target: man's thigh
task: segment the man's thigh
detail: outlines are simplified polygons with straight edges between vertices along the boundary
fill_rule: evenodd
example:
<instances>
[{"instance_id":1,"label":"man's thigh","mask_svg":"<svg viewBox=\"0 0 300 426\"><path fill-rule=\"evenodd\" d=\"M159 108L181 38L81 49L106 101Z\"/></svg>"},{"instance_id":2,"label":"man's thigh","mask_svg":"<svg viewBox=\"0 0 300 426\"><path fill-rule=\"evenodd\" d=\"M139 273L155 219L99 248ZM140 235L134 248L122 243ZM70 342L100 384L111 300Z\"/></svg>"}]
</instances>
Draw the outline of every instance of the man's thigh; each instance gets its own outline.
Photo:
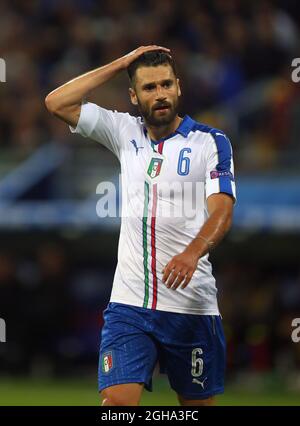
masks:
<instances>
[{"instance_id":1,"label":"man's thigh","mask_svg":"<svg viewBox=\"0 0 300 426\"><path fill-rule=\"evenodd\" d=\"M152 390L152 375L158 358L156 345L149 335L143 328L141 319L138 312L125 306L119 307L115 304L109 306L104 313L104 318L105 322L102 329L101 338L98 375L99 391L117 385L133 383L135 384L144 383L147 390Z\"/></svg>"}]
</instances>

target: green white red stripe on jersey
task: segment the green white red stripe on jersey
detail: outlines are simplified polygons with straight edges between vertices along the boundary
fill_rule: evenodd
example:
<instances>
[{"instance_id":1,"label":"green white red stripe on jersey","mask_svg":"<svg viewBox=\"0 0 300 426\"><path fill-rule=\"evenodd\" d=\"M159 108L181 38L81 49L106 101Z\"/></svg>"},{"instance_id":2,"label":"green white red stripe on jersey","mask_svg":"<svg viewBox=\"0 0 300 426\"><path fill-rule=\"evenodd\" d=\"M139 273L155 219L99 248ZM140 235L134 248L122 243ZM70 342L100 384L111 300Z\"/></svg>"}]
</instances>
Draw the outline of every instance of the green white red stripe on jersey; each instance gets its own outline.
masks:
<instances>
[{"instance_id":1,"label":"green white red stripe on jersey","mask_svg":"<svg viewBox=\"0 0 300 426\"><path fill-rule=\"evenodd\" d=\"M154 183L151 187L146 180L144 183L144 199L143 222L143 254L144 276L144 285L145 289L143 307L147 309L149 301L149 252L151 255L151 265L152 287L152 301L151 308L156 310L157 304L157 274L156 243L156 224L157 202L157 183ZM153 151L162 154L164 142L158 143L158 151L155 150L155 146L152 141L151 144ZM149 211L151 212L150 232L150 238L148 239L147 227ZM150 188L152 188L152 203L151 207L149 206L150 196ZM147 248L150 247L150 250Z\"/></svg>"}]
</instances>

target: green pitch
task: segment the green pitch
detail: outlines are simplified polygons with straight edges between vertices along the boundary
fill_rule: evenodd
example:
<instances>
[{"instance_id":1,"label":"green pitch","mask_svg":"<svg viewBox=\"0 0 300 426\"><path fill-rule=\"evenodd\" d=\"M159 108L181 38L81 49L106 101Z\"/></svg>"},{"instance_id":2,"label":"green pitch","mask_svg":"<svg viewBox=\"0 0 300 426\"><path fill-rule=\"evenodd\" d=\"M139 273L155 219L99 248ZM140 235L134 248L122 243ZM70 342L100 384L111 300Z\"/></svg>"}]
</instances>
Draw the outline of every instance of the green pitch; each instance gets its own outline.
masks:
<instances>
[{"instance_id":1,"label":"green pitch","mask_svg":"<svg viewBox=\"0 0 300 426\"><path fill-rule=\"evenodd\" d=\"M29 406L46 405L52 406L67 405L78 406L99 405L99 400L96 386L96 380L61 380L21 379L6 379L0 377L0 405L8 405L12 406L17 405ZM228 386L226 393L218 398L218 405L250 405L254 406L263 405L281 406L288 405L300 405L300 395L296 393L281 392L261 392L257 393L248 391L235 391ZM154 392L150 393L145 390L142 400L142 405L168 405L173 406L178 405L175 394L169 387L168 380L157 378L154 381Z\"/></svg>"}]
</instances>

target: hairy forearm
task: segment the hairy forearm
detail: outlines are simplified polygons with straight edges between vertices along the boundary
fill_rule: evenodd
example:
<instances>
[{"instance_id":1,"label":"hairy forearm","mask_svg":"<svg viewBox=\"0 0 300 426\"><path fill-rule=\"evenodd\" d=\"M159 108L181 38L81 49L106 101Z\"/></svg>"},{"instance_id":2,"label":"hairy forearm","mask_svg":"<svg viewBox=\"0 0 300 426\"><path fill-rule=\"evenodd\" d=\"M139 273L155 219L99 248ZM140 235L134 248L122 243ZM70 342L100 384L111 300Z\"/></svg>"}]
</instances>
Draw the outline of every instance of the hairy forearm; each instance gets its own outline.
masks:
<instances>
[{"instance_id":1,"label":"hairy forearm","mask_svg":"<svg viewBox=\"0 0 300 426\"><path fill-rule=\"evenodd\" d=\"M199 232L186 249L196 254L199 258L203 256L209 252L213 248L218 245L230 228L232 219L232 217L230 213L221 209L217 209L212 213L204 224Z\"/></svg>"},{"instance_id":2,"label":"hairy forearm","mask_svg":"<svg viewBox=\"0 0 300 426\"><path fill-rule=\"evenodd\" d=\"M80 105L83 99L94 89L108 81L125 68L125 64L123 58L120 58L108 64L86 73L69 81L51 92L46 99L47 108L53 110L67 108L76 105Z\"/></svg>"}]
</instances>

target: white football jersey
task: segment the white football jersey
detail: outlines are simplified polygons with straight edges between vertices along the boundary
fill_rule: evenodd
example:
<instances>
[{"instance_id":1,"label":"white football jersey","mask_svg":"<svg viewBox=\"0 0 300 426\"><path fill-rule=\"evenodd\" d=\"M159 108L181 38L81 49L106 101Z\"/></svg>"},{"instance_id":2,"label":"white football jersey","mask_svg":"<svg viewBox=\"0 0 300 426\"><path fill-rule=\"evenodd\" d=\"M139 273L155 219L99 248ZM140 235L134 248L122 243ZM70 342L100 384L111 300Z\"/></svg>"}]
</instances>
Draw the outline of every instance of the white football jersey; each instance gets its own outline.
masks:
<instances>
[{"instance_id":1,"label":"white football jersey","mask_svg":"<svg viewBox=\"0 0 300 426\"><path fill-rule=\"evenodd\" d=\"M221 131L199 123L186 115L175 132L157 142L151 140L144 125L142 118L105 109L93 103L84 103L76 129L70 127L71 131L99 142L113 152L119 159L121 166L122 200L122 216L118 252L118 263L116 268L110 301L146 308L179 313L214 315L218 315L217 291L208 254L201 258L190 282L186 288L168 289L162 281L162 270L172 257L182 252L197 234L208 217L206 200L213 193L227 193L235 198L234 170L231 145L226 135Z\"/></svg>"}]
</instances>

